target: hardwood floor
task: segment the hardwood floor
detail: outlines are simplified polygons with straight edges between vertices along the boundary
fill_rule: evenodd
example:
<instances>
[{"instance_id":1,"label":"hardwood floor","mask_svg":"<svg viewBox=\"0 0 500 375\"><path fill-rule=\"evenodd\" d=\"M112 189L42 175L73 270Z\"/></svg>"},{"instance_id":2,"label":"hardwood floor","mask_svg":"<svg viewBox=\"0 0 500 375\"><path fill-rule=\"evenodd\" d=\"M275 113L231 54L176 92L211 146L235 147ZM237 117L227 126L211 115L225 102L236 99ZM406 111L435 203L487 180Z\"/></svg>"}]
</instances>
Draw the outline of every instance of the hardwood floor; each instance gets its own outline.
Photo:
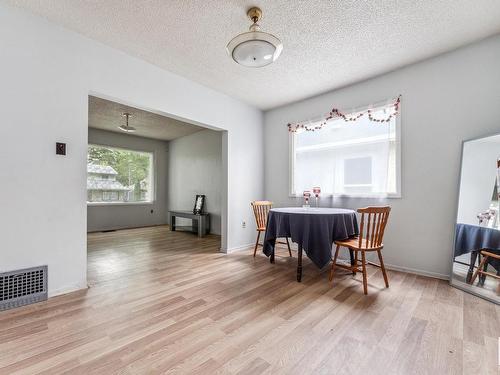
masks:
<instances>
[{"instance_id":1,"label":"hardwood floor","mask_svg":"<svg viewBox=\"0 0 500 375\"><path fill-rule=\"evenodd\" d=\"M290 259L286 248L280 249L273 266L263 254L253 258L253 250L225 255L217 252L220 238L211 236L200 239L190 233L170 232L165 226L88 235L88 274L90 289L53 298L46 302L0 313L0 374L154 374L158 373L181 374L499 374L497 346L500 333L500 307L450 287L446 282L398 272L389 272L390 288L385 290L380 269L369 268L369 295L364 297L359 274L356 278L338 271L333 286L328 281L328 272L321 273L306 259L302 283L297 283L295 277L296 258Z\"/></svg>"}]
</instances>

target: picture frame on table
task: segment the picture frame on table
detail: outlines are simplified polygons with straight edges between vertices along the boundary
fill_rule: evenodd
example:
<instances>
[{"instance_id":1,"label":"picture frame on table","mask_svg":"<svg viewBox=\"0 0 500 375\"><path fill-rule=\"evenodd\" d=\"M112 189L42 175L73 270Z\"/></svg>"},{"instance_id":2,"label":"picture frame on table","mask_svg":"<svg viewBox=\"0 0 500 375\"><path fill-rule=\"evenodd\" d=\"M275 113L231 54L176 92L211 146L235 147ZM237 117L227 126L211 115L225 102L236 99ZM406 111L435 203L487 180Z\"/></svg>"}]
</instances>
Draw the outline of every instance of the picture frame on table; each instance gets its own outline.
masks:
<instances>
[{"instance_id":1,"label":"picture frame on table","mask_svg":"<svg viewBox=\"0 0 500 375\"><path fill-rule=\"evenodd\" d=\"M198 215L202 214L204 209L205 202L206 196L204 195L196 195L194 208L193 209L193 214Z\"/></svg>"}]
</instances>

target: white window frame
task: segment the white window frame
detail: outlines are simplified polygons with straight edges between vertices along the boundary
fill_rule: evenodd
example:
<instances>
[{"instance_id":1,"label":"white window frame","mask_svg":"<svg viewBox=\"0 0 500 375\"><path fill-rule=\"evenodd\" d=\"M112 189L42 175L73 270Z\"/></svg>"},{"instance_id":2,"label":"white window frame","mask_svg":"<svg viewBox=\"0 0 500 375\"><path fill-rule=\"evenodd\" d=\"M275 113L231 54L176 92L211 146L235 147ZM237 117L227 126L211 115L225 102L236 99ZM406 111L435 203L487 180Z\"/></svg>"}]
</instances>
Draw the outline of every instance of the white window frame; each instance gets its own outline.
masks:
<instances>
[{"instance_id":1,"label":"white window frame","mask_svg":"<svg viewBox=\"0 0 500 375\"><path fill-rule=\"evenodd\" d=\"M322 197L332 198L361 198L384 199L382 198L396 199L402 197L401 170L402 163L401 156L401 107L395 118L395 123L396 161L396 193L370 194L365 193L357 194L348 194L344 193L340 194L321 194ZM295 178L294 174L295 170L295 159L296 137L296 132L289 132L289 197L292 198L302 197L302 192L295 192ZM370 107L372 109L377 110L386 106L384 105L380 105L376 107ZM354 113L370 108L368 107L351 112ZM351 125L356 127L356 124Z\"/></svg>"},{"instance_id":2,"label":"white window frame","mask_svg":"<svg viewBox=\"0 0 500 375\"><path fill-rule=\"evenodd\" d=\"M139 150L125 147L121 146L117 146L105 144L89 143L87 146L87 155L88 153L88 147L93 147L109 148L119 150L136 152L140 153L151 154L150 165L150 170L152 174L151 178L151 200L147 201L125 202L107 202L103 201L93 202L86 202L88 206L138 206L142 205L145 206L151 206L156 203L157 171L156 155L154 151L148 150Z\"/></svg>"}]
</instances>

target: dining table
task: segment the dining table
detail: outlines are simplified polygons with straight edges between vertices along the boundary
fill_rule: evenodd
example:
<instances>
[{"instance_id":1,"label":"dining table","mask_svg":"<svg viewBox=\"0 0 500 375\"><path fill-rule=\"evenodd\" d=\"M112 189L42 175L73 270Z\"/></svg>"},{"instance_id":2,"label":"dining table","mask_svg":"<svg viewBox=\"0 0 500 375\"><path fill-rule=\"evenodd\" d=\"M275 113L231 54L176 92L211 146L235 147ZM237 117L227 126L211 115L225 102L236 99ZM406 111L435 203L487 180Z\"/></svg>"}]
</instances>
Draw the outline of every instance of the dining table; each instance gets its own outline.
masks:
<instances>
[{"instance_id":1,"label":"dining table","mask_svg":"<svg viewBox=\"0 0 500 375\"><path fill-rule=\"evenodd\" d=\"M480 257L480 250L486 250L492 253L500 255L500 230L493 228L476 225L461 223L457 223L455 233L454 259L455 258L464 254L470 253L470 260L468 272L466 278L467 283L471 282L474 269L477 258ZM485 266L485 271L489 264L497 271L497 275L500 275L500 260L493 258L491 258ZM484 284L485 275L481 275L479 279L479 285Z\"/></svg>"},{"instance_id":2,"label":"dining table","mask_svg":"<svg viewBox=\"0 0 500 375\"><path fill-rule=\"evenodd\" d=\"M264 254L270 258L270 262L274 263L275 244L277 238L289 238L298 245L297 277L297 281L301 283L302 275L302 261L304 251L308 258L320 269L324 268L331 260L333 242L339 240L343 240L357 236L359 232L357 218L355 211L341 208L311 207L284 207L271 209L268 216L263 247ZM355 260L351 251L351 263Z\"/></svg>"}]
</instances>

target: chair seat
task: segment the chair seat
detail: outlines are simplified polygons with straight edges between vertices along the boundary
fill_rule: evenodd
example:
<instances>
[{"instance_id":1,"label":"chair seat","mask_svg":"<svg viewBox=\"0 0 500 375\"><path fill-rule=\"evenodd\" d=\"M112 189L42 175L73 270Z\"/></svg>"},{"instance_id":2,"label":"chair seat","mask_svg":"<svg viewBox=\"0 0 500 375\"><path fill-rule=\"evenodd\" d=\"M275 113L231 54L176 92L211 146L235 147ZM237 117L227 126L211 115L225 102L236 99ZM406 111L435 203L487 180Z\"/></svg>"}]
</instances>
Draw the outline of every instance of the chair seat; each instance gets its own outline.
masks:
<instances>
[{"instance_id":1,"label":"chair seat","mask_svg":"<svg viewBox=\"0 0 500 375\"><path fill-rule=\"evenodd\" d=\"M341 246L346 247L350 249L357 250L361 250L360 246L359 245L359 238L357 235L356 237L350 238L345 240L335 241L335 244ZM375 251L383 248L383 244L379 245L381 246L372 247L368 244L366 239L362 239L362 248L367 251Z\"/></svg>"}]
</instances>

